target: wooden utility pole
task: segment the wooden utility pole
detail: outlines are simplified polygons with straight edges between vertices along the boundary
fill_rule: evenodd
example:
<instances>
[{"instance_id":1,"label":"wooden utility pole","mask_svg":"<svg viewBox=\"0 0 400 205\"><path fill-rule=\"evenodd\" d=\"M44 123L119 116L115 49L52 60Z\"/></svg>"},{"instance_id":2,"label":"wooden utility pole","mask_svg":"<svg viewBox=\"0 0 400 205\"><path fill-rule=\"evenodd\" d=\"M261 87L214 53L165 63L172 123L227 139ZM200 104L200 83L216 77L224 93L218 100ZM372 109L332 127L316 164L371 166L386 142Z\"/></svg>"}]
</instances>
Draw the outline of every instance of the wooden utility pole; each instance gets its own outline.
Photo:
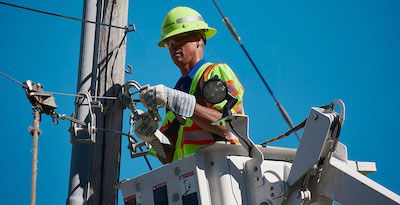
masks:
<instances>
[{"instance_id":1,"label":"wooden utility pole","mask_svg":"<svg viewBox=\"0 0 400 205\"><path fill-rule=\"evenodd\" d=\"M38 138L40 134L40 130L39 126L40 120L40 114L38 110L34 109L34 116L33 125L30 129L30 132L33 138L32 160L32 168L31 187L31 199L30 203L31 205L35 205L36 203L36 184L37 176L38 148Z\"/></svg>"},{"instance_id":2,"label":"wooden utility pole","mask_svg":"<svg viewBox=\"0 0 400 205\"><path fill-rule=\"evenodd\" d=\"M103 26L84 23L82 27L81 46L81 50L78 77L78 92L88 92L93 96L107 96L114 97L121 93L124 82L124 78L126 51L126 30L119 28L104 26L105 24L112 25L125 26L129 24L127 22L128 0L85 0L83 17L87 20L95 21L103 24ZM72 151L69 192L67 204L73 205L90 204L88 205L107 204L116 204L118 195L115 187L119 180L119 176L121 143L121 136L110 132L105 132L97 130L96 135L95 143L91 144L79 144L84 141L74 140ZM94 101L101 101L104 109L98 109L94 110L96 118L96 128L114 131L122 131L122 126L123 108L119 102L115 100L101 100L93 98ZM88 107L82 104L77 108L76 112L78 120L88 122ZM81 132L76 138L82 139L91 139L87 134Z\"/></svg>"},{"instance_id":3,"label":"wooden utility pole","mask_svg":"<svg viewBox=\"0 0 400 205\"><path fill-rule=\"evenodd\" d=\"M98 131L96 142L94 145L92 155L92 166L90 176L90 181L93 187L94 193L89 199L89 204L116 204L117 195L116 185L119 181L121 143L121 135L109 132L102 132ZM124 82L127 34L124 30L102 26L100 29L100 34L98 60L98 85L97 83L98 96L117 96L121 93ZM101 102L104 106L104 110L103 114L97 113L97 127L109 130L122 131L123 108L119 101L111 100L105 100ZM128 25L127 21L128 15L128 0L104 0L103 5L102 23L116 25Z\"/></svg>"}]
</instances>

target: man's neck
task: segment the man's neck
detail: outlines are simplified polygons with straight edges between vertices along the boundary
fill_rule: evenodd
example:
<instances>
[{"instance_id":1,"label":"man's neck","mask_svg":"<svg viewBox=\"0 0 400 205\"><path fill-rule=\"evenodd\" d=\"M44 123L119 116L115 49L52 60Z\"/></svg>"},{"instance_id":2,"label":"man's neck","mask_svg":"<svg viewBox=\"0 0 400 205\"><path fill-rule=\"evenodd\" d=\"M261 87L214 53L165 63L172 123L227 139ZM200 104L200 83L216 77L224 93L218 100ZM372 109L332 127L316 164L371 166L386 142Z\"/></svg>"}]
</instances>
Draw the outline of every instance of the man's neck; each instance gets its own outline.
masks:
<instances>
[{"instance_id":1,"label":"man's neck","mask_svg":"<svg viewBox=\"0 0 400 205\"><path fill-rule=\"evenodd\" d=\"M183 76L187 75L190 71L202 58L202 56L196 56L188 63L177 67L181 68L180 69L182 76Z\"/></svg>"}]
</instances>

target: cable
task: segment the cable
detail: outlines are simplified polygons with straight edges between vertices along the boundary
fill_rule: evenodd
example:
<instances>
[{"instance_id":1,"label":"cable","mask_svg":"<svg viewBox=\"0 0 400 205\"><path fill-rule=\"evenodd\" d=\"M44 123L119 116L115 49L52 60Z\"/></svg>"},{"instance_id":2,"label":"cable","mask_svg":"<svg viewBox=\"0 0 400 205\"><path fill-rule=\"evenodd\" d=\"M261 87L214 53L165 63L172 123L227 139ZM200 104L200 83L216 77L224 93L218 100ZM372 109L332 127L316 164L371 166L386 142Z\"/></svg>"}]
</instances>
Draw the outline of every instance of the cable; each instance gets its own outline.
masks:
<instances>
[{"instance_id":1,"label":"cable","mask_svg":"<svg viewBox=\"0 0 400 205\"><path fill-rule=\"evenodd\" d=\"M288 136L292 133L295 132L300 129L304 127L306 123L307 119L305 119L305 120L296 126L297 127L292 128L288 131L286 133L282 134L277 137L267 140L259 144L261 145L265 145L269 143L274 142L274 141L282 139Z\"/></svg>"},{"instance_id":2,"label":"cable","mask_svg":"<svg viewBox=\"0 0 400 205\"><path fill-rule=\"evenodd\" d=\"M25 85L19 81L7 75L0 71L0 74L4 76L6 78L14 82L23 87L26 87L26 85Z\"/></svg>"},{"instance_id":3,"label":"cable","mask_svg":"<svg viewBox=\"0 0 400 205\"><path fill-rule=\"evenodd\" d=\"M149 170L153 170L152 166L151 165L149 160L148 159L147 155L144 155L145 160L147 165L149 168ZM130 136L136 144L137 143L139 142L132 136ZM142 147L138 147L141 152L143 152L144 151Z\"/></svg>"},{"instance_id":4,"label":"cable","mask_svg":"<svg viewBox=\"0 0 400 205\"><path fill-rule=\"evenodd\" d=\"M83 95L77 94L66 93L58 92L43 91L42 93L46 93L56 95L68 96L77 97L84 97ZM91 98L98 99L114 100L118 100L118 97L112 96L91 96ZM140 99L133 99L133 102L141 102Z\"/></svg>"},{"instance_id":5,"label":"cable","mask_svg":"<svg viewBox=\"0 0 400 205\"><path fill-rule=\"evenodd\" d=\"M133 24L131 24L128 26L123 27L110 24L106 24L78 18L64 15L50 12L40 10L26 7L18 5L0 1L0 5L1 4L12 7L39 13L53 16L68 19L78 21L86 23L96 24L97 25L115 28L124 30L127 32L135 31L135 28Z\"/></svg>"},{"instance_id":6,"label":"cable","mask_svg":"<svg viewBox=\"0 0 400 205\"><path fill-rule=\"evenodd\" d=\"M59 92L55 92L43 91L42 93L52 94L57 95L69 96L76 97L84 97L83 95L75 94L65 93ZM23 87L26 87L26 85L25 85L19 81L7 75L0 71L0 74L4 76L6 78L10 80ZM119 99L117 97L103 96L91 96L91 98L100 99L104 99L115 100ZM138 100L134 100L135 102Z\"/></svg>"},{"instance_id":7,"label":"cable","mask_svg":"<svg viewBox=\"0 0 400 205\"><path fill-rule=\"evenodd\" d=\"M43 91L42 93L58 95L68 96L77 97L84 97L83 95L75 94L65 93L59 92L55 92ZM25 85L19 81L7 75L0 71L0 74L4 76L6 78L10 80L23 87L26 87L26 85ZM115 100L119 99L117 97L103 96L91 96L91 98L104 99ZM136 99L135 101L137 101Z\"/></svg>"},{"instance_id":8,"label":"cable","mask_svg":"<svg viewBox=\"0 0 400 205\"><path fill-rule=\"evenodd\" d=\"M45 93L57 95L67 96L78 97L84 97L83 95L75 94L65 93L59 92L55 92L43 91L43 93ZM107 96L91 96L91 98L104 99L115 100L119 99L117 97Z\"/></svg>"},{"instance_id":9,"label":"cable","mask_svg":"<svg viewBox=\"0 0 400 205\"><path fill-rule=\"evenodd\" d=\"M294 127L293 123L288 113L287 112L277 99L274 94L272 90L263 76L253 60L249 54L241 41L241 39L234 28L230 22L228 18L226 18L217 4L215 0L212 0L215 6L221 15L223 19L223 21L226 25L228 29L240 46L252 65L255 70L266 88L278 107L287 124L292 128ZM298 132L294 132L299 142L300 138L297 133Z\"/></svg>"},{"instance_id":10,"label":"cable","mask_svg":"<svg viewBox=\"0 0 400 205\"><path fill-rule=\"evenodd\" d=\"M135 143L139 142L130 134L125 133L117 131L104 129L102 128L96 128L97 130L105 132L109 132L122 135L130 137L133 139ZM150 170L152 170L152 167L146 155L144 155L144 157L148 167L149 167ZM139 147L140 151L144 152L143 151L142 147Z\"/></svg>"}]
</instances>

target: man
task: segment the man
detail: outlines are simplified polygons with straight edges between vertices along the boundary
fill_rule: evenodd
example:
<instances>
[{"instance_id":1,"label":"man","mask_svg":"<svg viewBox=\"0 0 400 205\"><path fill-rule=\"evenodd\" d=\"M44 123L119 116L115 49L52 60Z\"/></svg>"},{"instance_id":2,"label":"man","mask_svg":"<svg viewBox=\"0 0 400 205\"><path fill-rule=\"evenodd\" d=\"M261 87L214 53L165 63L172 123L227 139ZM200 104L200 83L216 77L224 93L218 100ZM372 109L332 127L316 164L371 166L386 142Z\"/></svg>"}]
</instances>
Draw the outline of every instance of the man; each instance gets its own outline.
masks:
<instances>
[{"instance_id":1,"label":"man","mask_svg":"<svg viewBox=\"0 0 400 205\"><path fill-rule=\"evenodd\" d=\"M158 158L164 163L166 163L177 160L196 152L201 148L217 141L225 141L235 144L239 143L238 138L223 126L215 126L210 124L222 118L222 109L226 102L222 102L218 104L211 104L205 101L201 92L202 87L207 80L217 75L220 79L226 83L229 92L239 100L232 109L232 113L243 114L243 96L244 90L237 77L227 64L215 64L207 62L203 57L204 47L209 39L216 34L216 29L209 27L200 14L196 11L187 7L177 7L169 11L164 20L162 26L162 34L158 46L168 48L170 54L173 61L180 70L182 76L178 81L173 89L160 85L144 88L140 96L141 100L144 106L151 110L155 110L161 107L166 107L167 113L160 131L169 139L170 143L162 145L166 154L164 158L158 154ZM149 113L144 113L136 123L135 131L137 135L143 139L150 136L154 135L157 128L157 124Z\"/></svg>"}]
</instances>

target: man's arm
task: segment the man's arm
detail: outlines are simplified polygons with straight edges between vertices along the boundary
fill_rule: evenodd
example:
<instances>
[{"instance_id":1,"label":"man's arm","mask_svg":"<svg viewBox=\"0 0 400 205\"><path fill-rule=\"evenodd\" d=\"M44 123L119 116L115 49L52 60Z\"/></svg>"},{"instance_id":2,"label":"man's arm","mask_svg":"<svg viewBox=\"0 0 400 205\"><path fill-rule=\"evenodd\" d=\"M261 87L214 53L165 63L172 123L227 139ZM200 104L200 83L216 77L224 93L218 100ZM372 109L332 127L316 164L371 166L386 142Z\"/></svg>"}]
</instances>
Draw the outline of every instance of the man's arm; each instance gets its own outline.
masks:
<instances>
[{"instance_id":1,"label":"man's arm","mask_svg":"<svg viewBox=\"0 0 400 205\"><path fill-rule=\"evenodd\" d=\"M196 103L193 116L191 118L193 121L195 123L205 130L218 135L224 137L229 140L232 139L237 139L237 137L224 126L215 126L210 124L215 122L222 117L222 113L217 110L222 110L226 103L226 101L220 103L213 105L213 108L209 107L203 106L198 103ZM226 83L229 92L239 99L238 101L231 111L234 113L243 114L242 104L243 90L242 86L234 73L227 64L217 64L216 66L212 67L210 71L203 75L199 86L204 85L204 81L205 82L215 76L217 76Z\"/></svg>"},{"instance_id":2,"label":"man's arm","mask_svg":"<svg viewBox=\"0 0 400 205\"><path fill-rule=\"evenodd\" d=\"M228 140L237 139L226 127L222 126L211 125L211 123L215 122L221 118L223 114L214 109L203 106L197 103L196 102L194 113L192 117L191 116L192 121L198 125L203 129L207 131L224 137Z\"/></svg>"}]
</instances>

